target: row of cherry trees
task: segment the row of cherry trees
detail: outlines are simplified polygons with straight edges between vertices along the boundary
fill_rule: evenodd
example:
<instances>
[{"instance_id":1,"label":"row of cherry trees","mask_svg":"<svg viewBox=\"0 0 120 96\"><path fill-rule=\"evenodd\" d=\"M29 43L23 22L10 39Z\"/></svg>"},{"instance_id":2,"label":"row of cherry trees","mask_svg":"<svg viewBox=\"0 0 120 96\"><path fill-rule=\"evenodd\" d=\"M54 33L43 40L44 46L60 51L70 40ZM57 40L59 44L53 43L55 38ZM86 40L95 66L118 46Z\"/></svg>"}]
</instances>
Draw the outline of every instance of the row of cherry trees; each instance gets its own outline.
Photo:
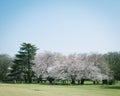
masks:
<instances>
[{"instance_id":1,"label":"row of cherry trees","mask_svg":"<svg viewBox=\"0 0 120 96\"><path fill-rule=\"evenodd\" d=\"M112 72L111 72L107 61L106 60L105 56L100 54L90 53L92 54L73 54L66 56L60 55L62 54L47 52L43 52L45 53L41 53L37 54L34 61L35 65L34 64L33 69L35 73L37 78L38 78L38 82L44 80L48 79L50 83L55 82L57 80L65 81L70 80L72 84L75 84L75 81L78 81L79 84L83 84L85 79L88 79L94 81L94 83L95 83L102 80L110 80L114 77L112 77Z\"/></svg>"},{"instance_id":2,"label":"row of cherry trees","mask_svg":"<svg viewBox=\"0 0 120 96\"><path fill-rule=\"evenodd\" d=\"M72 54L65 56L58 53L54 53L46 51L46 52L36 54L36 52L38 49L36 46L29 43L22 43L18 52L18 54L16 54L14 58L12 58L7 55L0 54L0 80L1 82L6 81L12 81L19 82L32 83L32 81L37 79L38 82L47 80L51 83L52 83L59 80L63 82L63 83L66 81L71 81L72 85L73 83L74 85L77 80L80 85L80 83L83 84L85 79L94 81L94 83L99 82L97 81L102 81L106 82L107 81L112 82L110 81L114 78L116 80L120 80L120 69L119 71L120 65L120 52L111 52L104 54L98 54L94 53L88 54Z\"/></svg>"}]
</instances>

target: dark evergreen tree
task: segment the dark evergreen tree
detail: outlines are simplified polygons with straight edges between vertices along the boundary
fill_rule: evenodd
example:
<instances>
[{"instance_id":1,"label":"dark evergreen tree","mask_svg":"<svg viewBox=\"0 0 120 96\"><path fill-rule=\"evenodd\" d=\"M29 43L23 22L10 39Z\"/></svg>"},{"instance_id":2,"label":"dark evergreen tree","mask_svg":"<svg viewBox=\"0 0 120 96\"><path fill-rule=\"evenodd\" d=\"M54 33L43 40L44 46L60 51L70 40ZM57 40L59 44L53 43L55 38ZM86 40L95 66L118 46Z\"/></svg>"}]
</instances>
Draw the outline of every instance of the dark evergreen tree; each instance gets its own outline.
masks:
<instances>
[{"instance_id":1,"label":"dark evergreen tree","mask_svg":"<svg viewBox=\"0 0 120 96\"><path fill-rule=\"evenodd\" d=\"M24 43L22 44L21 45L20 50L19 50L17 55L16 53L16 58L15 58L13 66L11 68L13 69L11 70L12 76L13 76L15 80L22 80L20 81L24 80L27 84L27 82L30 83L32 82L32 78L34 74L32 73L34 73L32 69L32 66L35 64L32 62L34 59L35 54L36 56L37 47L36 49L35 45L31 45L30 43Z\"/></svg>"},{"instance_id":2,"label":"dark evergreen tree","mask_svg":"<svg viewBox=\"0 0 120 96\"><path fill-rule=\"evenodd\" d=\"M109 64L112 71L113 71L113 75L116 80L120 80L120 52L110 52L105 55L107 60L108 60L108 64Z\"/></svg>"}]
</instances>

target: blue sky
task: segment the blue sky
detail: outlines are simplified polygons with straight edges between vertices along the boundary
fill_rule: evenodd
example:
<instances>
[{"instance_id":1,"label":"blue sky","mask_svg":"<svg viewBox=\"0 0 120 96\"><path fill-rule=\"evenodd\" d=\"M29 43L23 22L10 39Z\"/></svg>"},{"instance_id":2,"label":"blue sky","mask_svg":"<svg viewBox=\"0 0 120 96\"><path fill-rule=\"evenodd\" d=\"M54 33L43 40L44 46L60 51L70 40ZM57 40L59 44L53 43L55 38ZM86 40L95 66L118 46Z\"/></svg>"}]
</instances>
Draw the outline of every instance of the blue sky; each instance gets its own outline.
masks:
<instances>
[{"instance_id":1,"label":"blue sky","mask_svg":"<svg viewBox=\"0 0 120 96\"><path fill-rule=\"evenodd\" d=\"M59 52L63 54L80 53L96 52L101 53L105 53L111 51L120 51L120 0L0 0L0 54L5 53L10 55L13 56L19 51L20 44L24 42L28 42L33 44L35 45L39 48L38 52L42 52L46 50L54 52Z\"/></svg>"}]
</instances>

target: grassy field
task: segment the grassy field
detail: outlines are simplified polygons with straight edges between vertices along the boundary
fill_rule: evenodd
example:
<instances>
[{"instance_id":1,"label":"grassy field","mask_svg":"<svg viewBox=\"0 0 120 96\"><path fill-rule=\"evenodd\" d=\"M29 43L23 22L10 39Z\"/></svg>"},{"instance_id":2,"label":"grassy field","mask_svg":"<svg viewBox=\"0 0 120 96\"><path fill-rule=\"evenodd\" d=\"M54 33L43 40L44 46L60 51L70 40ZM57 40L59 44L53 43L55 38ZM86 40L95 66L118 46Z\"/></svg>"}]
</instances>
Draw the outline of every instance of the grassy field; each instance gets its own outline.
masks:
<instances>
[{"instance_id":1,"label":"grassy field","mask_svg":"<svg viewBox=\"0 0 120 96\"><path fill-rule=\"evenodd\" d=\"M0 87L0 96L120 96L120 81L118 84L114 85L48 85L32 84L2 84L1 82Z\"/></svg>"}]
</instances>

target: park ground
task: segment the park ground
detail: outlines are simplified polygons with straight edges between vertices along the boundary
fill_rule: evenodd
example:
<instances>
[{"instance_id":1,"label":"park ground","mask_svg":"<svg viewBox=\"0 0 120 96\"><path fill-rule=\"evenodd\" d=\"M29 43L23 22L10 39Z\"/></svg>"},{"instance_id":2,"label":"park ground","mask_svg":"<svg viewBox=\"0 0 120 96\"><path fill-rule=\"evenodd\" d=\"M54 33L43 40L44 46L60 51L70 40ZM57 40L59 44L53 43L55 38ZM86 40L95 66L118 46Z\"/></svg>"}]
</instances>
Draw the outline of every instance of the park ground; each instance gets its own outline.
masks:
<instances>
[{"instance_id":1,"label":"park ground","mask_svg":"<svg viewBox=\"0 0 120 96\"><path fill-rule=\"evenodd\" d=\"M120 82L119 82L114 85L94 85L90 84L80 85L49 85L33 84L8 84L0 83L0 96L120 96Z\"/></svg>"}]
</instances>

